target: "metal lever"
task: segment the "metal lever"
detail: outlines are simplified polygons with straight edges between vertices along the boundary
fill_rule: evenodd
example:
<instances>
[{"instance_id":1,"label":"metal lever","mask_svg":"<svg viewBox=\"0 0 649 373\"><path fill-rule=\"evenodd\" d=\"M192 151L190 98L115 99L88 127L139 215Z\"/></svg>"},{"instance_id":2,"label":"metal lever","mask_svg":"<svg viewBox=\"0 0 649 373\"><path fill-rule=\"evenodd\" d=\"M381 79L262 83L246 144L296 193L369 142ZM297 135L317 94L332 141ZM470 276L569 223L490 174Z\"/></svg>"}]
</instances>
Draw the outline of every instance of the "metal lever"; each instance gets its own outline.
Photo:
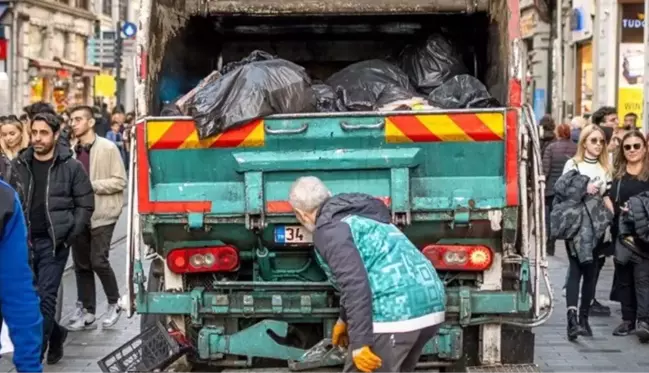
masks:
<instances>
[{"instance_id":1,"label":"metal lever","mask_svg":"<svg viewBox=\"0 0 649 373\"><path fill-rule=\"evenodd\" d=\"M291 129L273 129L266 125L265 128L266 133L273 134L297 134L301 133L306 132L309 126L309 124L307 123L303 123L299 128Z\"/></svg>"},{"instance_id":2,"label":"metal lever","mask_svg":"<svg viewBox=\"0 0 649 373\"><path fill-rule=\"evenodd\" d=\"M382 120L381 121L377 123L367 124L363 124L351 125L347 122L345 121L341 121L340 124L341 128L346 131L360 130L367 129L381 129L385 126L385 122L386 121Z\"/></svg>"}]
</instances>

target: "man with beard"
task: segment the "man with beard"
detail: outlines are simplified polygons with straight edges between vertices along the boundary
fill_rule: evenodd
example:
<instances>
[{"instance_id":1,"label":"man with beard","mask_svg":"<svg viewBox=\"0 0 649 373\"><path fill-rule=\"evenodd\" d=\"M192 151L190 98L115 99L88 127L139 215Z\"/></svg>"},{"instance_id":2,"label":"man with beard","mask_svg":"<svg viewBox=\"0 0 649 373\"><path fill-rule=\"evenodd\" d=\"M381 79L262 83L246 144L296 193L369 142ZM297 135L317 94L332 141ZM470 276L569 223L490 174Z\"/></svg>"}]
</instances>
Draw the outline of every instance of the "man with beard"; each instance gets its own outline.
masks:
<instances>
[{"instance_id":1,"label":"man with beard","mask_svg":"<svg viewBox=\"0 0 649 373\"><path fill-rule=\"evenodd\" d=\"M28 230L32 253L32 264L36 282L41 301L41 312L43 316L43 332L42 359L47 348L47 364L55 364L63 357L63 347L68 331L57 323L55 315L58 290L69 254L71 242L90 224L90 219L94 210L94 198L90 181L80 162L74 159L70 148L58 142L60 125L57 115L49 113L39 113L34 116L31 123L31 146L23 151L13 162L14 169L26 191L24 209L28 224Z\"/></svg>"},{"instance_id":2,"label":"man with beard","mask_svg":"<svg viewBox=\"0 0 649 373\"><path fill-rule=\"evenodd\" d=\"M96 301L95 284L95 272L100 279L108 301L108 308L102 321L102 327L107 328L113 326L118 320L121 314L121 309L118 304L120 296L116 278L109 260L110 244L115 225L123 209L126 180L125 167L119 150L113 142L96 134L94 130L95 121L91 107L80 106L71 110L71 126L74 136L73 146L76 156L89 176L92 185L96 205L90 226L85 228L72 247L77 283L78 300L76 312L70 319L69 330L74 331L95 328Z\"/></svg>"}]
</instances>

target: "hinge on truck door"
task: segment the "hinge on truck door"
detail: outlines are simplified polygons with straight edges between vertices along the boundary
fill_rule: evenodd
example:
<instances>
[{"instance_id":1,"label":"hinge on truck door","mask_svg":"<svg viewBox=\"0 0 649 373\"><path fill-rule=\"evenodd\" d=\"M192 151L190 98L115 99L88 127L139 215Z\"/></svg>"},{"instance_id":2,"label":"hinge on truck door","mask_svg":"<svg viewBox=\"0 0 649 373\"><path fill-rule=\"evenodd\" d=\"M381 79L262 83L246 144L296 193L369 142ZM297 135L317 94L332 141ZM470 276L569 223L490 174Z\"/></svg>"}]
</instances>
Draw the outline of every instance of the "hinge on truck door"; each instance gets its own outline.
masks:
<instances>
[{"instance_id":1,"label":"hinge on truck door","mask_svg":"<svg viewBox=\"0 0 649 373\"><path fill-rule=\"evenodd\" d=\"M470 209L474 203L470 198L471 191L458 189L452 192L452 198L451 205L453 208L453 219L450 223L451 230L452 229L458 226L465 226L469 225L470 219Z\"/></svg>"},{"instance_id":2,"label":"hinge on truck door","mask_svg":"<svg viewBox=\"0 0 649 373\"><path fill-rule=\"evenodd\" d=\"M264 204L263 181L263 176L262 172L246 172L244 176L245 208L245 224L247 229L252 230L261 230L265 228Z\"/></svg>"},{"instance_id":3,"label":"hinge on truck door","mask_svg":"<svg viewBox=\"0 0 649 373\"><path fill-rule=\"evenodd\" d=\"M403 167L405 168L395 168L391 169L390 189L390 205L392 213L392 223L397 226L406 226L411 224L410 190L410 183L409 168Z\"/></svg>"}]
</instances>

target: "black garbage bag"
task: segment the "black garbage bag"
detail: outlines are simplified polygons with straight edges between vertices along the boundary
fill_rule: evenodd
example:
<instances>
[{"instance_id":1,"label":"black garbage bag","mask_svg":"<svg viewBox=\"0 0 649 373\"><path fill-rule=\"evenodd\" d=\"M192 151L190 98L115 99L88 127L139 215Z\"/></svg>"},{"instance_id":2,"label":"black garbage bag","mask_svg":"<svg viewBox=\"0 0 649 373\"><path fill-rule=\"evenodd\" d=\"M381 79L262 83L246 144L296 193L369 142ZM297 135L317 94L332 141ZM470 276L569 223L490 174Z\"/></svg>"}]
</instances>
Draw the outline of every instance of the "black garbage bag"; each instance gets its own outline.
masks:
<instances>
[{"instance_id":1,"label":"black garbage bag","mask_svg":"<svg viewBox=\"0 0 649 373\"><path fill-rule=\"evenodd\" d=\"M255 50L248 55L248 56L244 58L239 61L230 62L223 66L219 72L223 75L227 74L228 72L232 71L241 66L243 66L252 62L270 60L278 58L264 51L259 50Z\"/></svg>"},{"instance_id":2,"label":"black garbage bag","mask_svg":"<svg viewBox=\"0 0 649 373\"><path fill-rule=\"evenodd\" d=\"M446 109L473 108L484 108L501 107L500 103L490 95L485 86L476 78L467 74L455 76L431 92L428 98L431 105Z\"/></svg>"},{"instance_id":3,"label":"black garbage bag","mask_svg":"<svg viewBox=\"0 0 649 373\"><path fill-rule=\"evenodd\" d=\"M387 104L397 101L410 99L418 95L410 83L408 76L396 66L382 60L375 59L359 62L348 66L329 77L327 83L336 91L336 104L338 111L373 111Z\"/></svg>"},{"instance_id":4,"label":"black garbage bag","mask_svg":"<svg viewBox=\"0 0 649 373\"><path fill-rule=\"evenodd\" d=\"M336 98L334 90L329 85L323 84L313 84L312 87L314 91L316 100L316 110L319 112L336 112Z\"/></svg>"},{"instance_id":5,"label":"black garbage bag","mask_svg":"<svg viewBox=\"0 0 649 373\"><path fill-rule=\"evenodd\" d=\"M304 68L293 63L282 59L269 60L252 62L237 68L199 90L186 106L188 115L192 116L195 122L199 138L203 139L223 132L228 129L247 123L258 118L273 114L311 112L315 111L315 96L311 86L311 81Z\"/></svg>"},{"instance_id":6,"label":"black garbage bag","mask_svg":"<svg viewBox=\"0 0 649 373\"><path fill-rule=\"evenodd\" d=\"M180 110L175 104L171 103L168 103L163 105L162 110L161 108L160 116L165 117L179 116L183 116L182 112Z\"/></svg>"},{"instance_id":7,"label":"black garbage bag","mask_svg":"<svg viewBox=\"0 0 649 373\"><path fill-rule=\"evenodd\" d=\"M399 67L409 76L412 83L418 91L429 95L433 90L455 75L466 74L469 72L462 60L461 56L447 39L440 34L433 34L423 44L406 46L399 55Z\"/></svg>"}]
</instances>

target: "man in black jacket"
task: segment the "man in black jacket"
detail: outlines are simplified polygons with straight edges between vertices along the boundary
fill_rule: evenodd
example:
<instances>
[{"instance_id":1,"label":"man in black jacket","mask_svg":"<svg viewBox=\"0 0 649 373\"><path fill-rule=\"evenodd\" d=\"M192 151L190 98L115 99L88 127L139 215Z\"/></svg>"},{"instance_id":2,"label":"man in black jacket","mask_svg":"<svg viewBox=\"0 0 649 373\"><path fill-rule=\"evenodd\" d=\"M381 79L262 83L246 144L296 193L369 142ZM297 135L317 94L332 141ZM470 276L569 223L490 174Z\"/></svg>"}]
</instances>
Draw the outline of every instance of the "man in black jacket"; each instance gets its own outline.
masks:
<instances>
[{"instance_id":1,"label":"man in black jacket","mask_svg":"<svg viewBox=\"0 0 649 373\"><path fill-rule=\"evenodd\" d=\"M31 146L20 153L13 163L14 170L25 189L24 206L33 258L33 268L41 300L41 310L44 319L43 334L43 354L48 346L47 364L55 364L63 357L63 344L69 332L55 321L57 294L70 250L70 243L89 225L94 209L94 196L91 183L80 162L74 159L70 148L58 142L60 123L56 115L49 113L41 113L34 116L31 123Z\"/></svg>"}]
</instances>

